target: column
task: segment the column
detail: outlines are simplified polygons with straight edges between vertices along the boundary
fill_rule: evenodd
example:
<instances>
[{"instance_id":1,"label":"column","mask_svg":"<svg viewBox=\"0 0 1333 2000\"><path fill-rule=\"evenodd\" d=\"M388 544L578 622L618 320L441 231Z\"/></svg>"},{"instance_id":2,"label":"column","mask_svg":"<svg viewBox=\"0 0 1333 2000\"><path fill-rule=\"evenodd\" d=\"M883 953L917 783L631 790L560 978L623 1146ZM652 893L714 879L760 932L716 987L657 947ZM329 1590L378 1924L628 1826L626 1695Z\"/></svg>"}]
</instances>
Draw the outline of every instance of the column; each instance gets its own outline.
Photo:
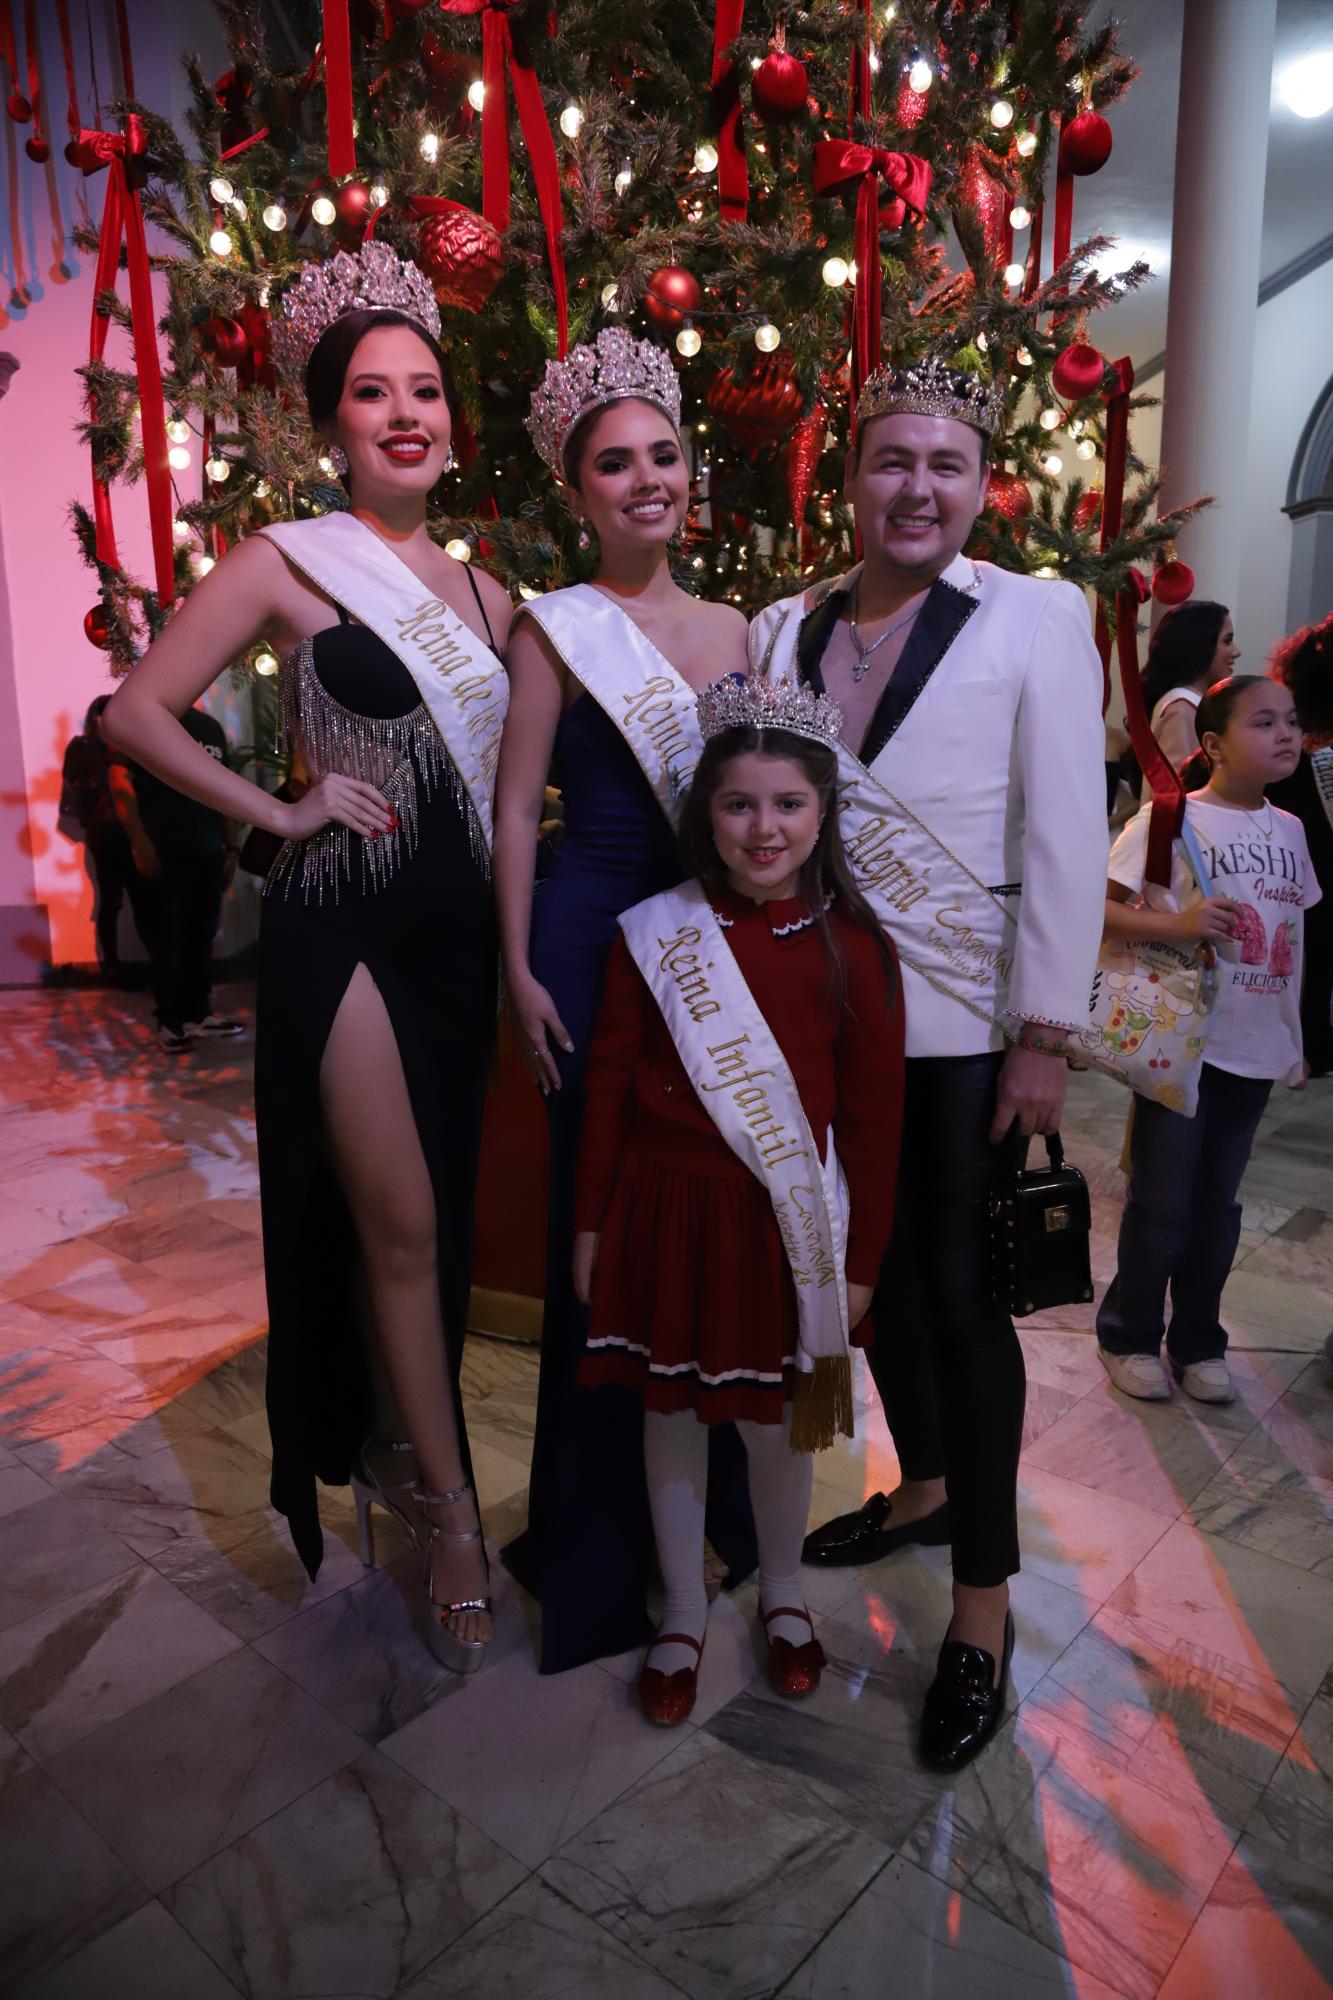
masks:
<instances>
[{"instance_id":1,"label":"column","mask_svg":"<svg viewBox=\"0 0 1333 2000\"><path fill-rule=\"evenodd\" d=\"M0 984L37 984L52 955L46 908L37 904L31 850L32 836L16 683L16 672L3 541L0 535ZM0 352L0 402L4 397L20 364L12 353Z\"/></svg>"},{"instance_id":2,"label":"column","mask_svg":"<svg viewBox=\"0 0 1333 2000\"><path fill-rule=\"evenodd\" d=\"M1178 554L1195 572L1197 594L1236 609L1240 583L1246 441L1251 398L1276 0L1185 0L1175 172L1161 457L1163 510L1206 493L1214 500L1179 537Z\"/></svg>"}]
</instances>

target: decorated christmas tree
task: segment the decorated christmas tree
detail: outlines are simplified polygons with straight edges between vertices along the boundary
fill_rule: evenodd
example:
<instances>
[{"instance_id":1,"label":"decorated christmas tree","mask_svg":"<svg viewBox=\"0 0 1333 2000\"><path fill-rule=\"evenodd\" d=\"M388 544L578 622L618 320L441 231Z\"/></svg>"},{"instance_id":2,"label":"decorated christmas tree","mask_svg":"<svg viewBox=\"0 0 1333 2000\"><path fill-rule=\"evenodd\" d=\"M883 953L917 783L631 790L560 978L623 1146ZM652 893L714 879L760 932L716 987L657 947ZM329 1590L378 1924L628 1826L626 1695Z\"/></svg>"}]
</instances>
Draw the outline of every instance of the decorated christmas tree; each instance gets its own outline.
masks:
<instances>
[{"instance_id":1,"label":"decorated christmas tree","mask_svg":"<svg viewBox=\"0 0 1333 2000\"><path fill-rule=\"evenodd\" d=\"M601 0L294 0L271 31L259 0L220 0L233 66L216 78L190 63L192 145L143 104L123 106L123 130L85 148L84 167L111 175L98 276L104 313L134 328L134 368L92 359L86 373L98 507L75 518L102 592L89 632L123 670L193 578L251 526L345 506L347 497L270 358L270 316L299 265L377 236L418 261L435 287L462 407L457 472L441 483L433 531L458 555L477 555L527 594L576 580L586 567L571 520L522 427L546 358L617 323L663 342L678 362L698 488L679 569L689 587L749 606L851 560L855 534L838 486L856 387L877 360L940 351L1001 381L1008 412L973 553L1092 586L1108 605L1137 563L1156 561L1159 595L1188 594L1188 572L1163 558L1183 515L1156 517L1157 480L1127 446L1128 381L1095 347L1095 314L1149 275L1139 264L1113 276L1104 237L1072 242L1073 193L1111 151L1110 111L1136 75L1110 23L1086 35L1079 0L816 0L808 6L657 0L626 9ZM155 587L124 575L114 555L109 486L146 476L154 521ZM139 215L152 233L170 299L155 362ZM130 307L111 291L122 234L129 248Z\"/></svg>"}]
</instances>

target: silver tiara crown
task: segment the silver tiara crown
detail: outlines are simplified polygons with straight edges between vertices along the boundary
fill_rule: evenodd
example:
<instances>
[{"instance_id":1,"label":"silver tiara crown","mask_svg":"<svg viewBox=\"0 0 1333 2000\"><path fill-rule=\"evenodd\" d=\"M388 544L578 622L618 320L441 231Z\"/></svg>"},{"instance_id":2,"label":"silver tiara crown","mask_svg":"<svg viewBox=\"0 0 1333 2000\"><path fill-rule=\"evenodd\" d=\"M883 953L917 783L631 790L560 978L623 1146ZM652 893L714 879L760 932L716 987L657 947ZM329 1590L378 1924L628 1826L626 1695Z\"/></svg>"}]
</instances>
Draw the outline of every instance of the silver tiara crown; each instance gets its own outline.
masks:
<instances>
[{"instance_id":1,"label":"silver tiara crown","mask_svg":"<svg viewBox=\"0 0 1333 2000\"><path fill-rule=\"evenodd\" d=\"M440 311L430 283L416 264L399 258L388 244L371 240L354 255L341 251L322 263L307 262L296 284L288 289L281 302L281 316L274 326L274 354L285 375L301 383L312 352L325 332L341 317L356 309L399 312L438 341L440 329Z\"/></svg>"},{"instance_id":2,"label":"silver tiara crown","mask_svg":"<svg viewBox=\"0 0 1333 2000\"><path fill-rule=\"evenodd\" d=\"M709 685L697 699L697 712L704 742L733 729L782 730L835 748L840 741L843 721L842 711L830 698L791 678L771 682L752 673L744 678L732 676Z\"/></svg>"},{"instance_id":3,"label":"silver tiara crown","mask_svg":"<svg viewBox=\"0 0 1333 2000\"><path fill-rule=\"evenodd\" d=\"M541 457L558 475L563 473L563 449L573 428L593 410L621 399L640 399L655 405L679 430L681 402L679 380L666 352L649 340L637 340L622 328L605 328L594 343L577 344L563 361L548 361L542 382L533 395L527 428Z\"/></svg>"},{"instance_id":4,"label":"silver tiara crown","mask_svg":"<svg viewBox=\"0 0 1333 2000\"><path fill-rule=\"evenodd\" d=\"M979 375L953 367L938 356L930 356L919 363L879 368L867 378L857 404L856 419L858 427L877 417L893 414L917 414L949 418L965 422L990 437L999 427L1004 402L998 385L985 382Z\"/></svg>"}]
</instances>

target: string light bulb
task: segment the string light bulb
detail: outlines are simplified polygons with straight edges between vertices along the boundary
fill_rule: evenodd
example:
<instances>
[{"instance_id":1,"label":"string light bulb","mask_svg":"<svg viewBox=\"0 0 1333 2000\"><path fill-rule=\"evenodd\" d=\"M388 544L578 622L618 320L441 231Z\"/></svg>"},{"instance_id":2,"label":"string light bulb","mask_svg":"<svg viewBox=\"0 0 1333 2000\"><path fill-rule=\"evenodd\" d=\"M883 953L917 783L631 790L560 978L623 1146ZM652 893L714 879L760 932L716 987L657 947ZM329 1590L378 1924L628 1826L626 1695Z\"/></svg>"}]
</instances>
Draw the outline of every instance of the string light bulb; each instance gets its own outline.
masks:
<instances>
[{"instance_id":1,"label":"string light bulb","mask_svg":"<svg viewBox=\"0 0 1333 2000\"><path fill-rule=\"evenodd\" d=\"M336 208L334 202L326 195L320 195L314 199L311 209L312 218L319 226L330 226L336 219Z\"/></svg>"},{"instance_id":2,"label":"string light bulb","mask_svg":"<svg viewBox=\"0 0 1333 2000\"><path fill-rule=\"evenodd\" d=\"M619 284L613 281L603 287L600 296L603 309L609 312L613 312L619 309Z\"/></svg>"},{"instance_id":3,"label":"string light bulb","mask_svg":"<svg viewBox=\"0 0 1333 2000\"><path fill-rule=\"evenodd\" d=\"M929 62L923 56L918 56L913 62L908 73L909 88L916 94L921 95L929 90L934 80L934 72Z\"/></svg>"},{"instance_id":4,"label":"string light bulb","mask_svg":"<svg viewBox=\"0 0 1333 2000\"><path fill-rule=\"evenodd\" d=\"M456 560L462 562L470 562L472 558L472 548L468 541L460 537L454 537L445 542L445 552Z\"/></svg>"},{"instance_id":5,"label":"string light bulb","mask_svg":"<svg viewBox=\"0 0 1333 2000\"><path fill-rule=\"evenodd\" d=\"M1018 204L1010 211L1009 218L1010 226L1016 230L1025 230L1030 226L1031 218L1030 211L1023 204Z\"/></svg>"},{"instance_id":6,"label":"string light bulb","mask_svg":"<svg viewBox=\"0 0 1333 2000\"><path fill-rule=\"evenodd\" d=\"M232 238L228 232L222 229L217 229L211 233L209 240L210 249L217 257L222 258L229 256L234 246Z\"/></svg>"},{"instance_id":7,"label":"string light bulb","mask_svg":"<svg viewBox=\"0 0 1333 2000\"><path fill-rule=\"evenodd\" d=\"M483 110L485 95L485 85L481 79L476 79L469 86L467 93L467 100L472 110L479 113Z\"/></svg>"},{"instance_id":8,"label":"string light bulb","mask_svg":"<svg viewBox=\"0 0 1333 2000\"><path fill-rule=\"evenodd\" d=\"M1037 134L1031 130L1026 130L1019 134L1015 143L1019 157L1028 158L1035 152L1038 142Z\"/></svg>"},{"instance_id":9,"label":"string light bulb","mask_svg":"<svg viewBox=\"0 0 1333 2000\"><path fill-rule=\"evenodd\" d=\"M388 190L382 183L377 183L371 186L369 199L372 206L376 208L383 208L388 203Z\"/></svg>"},{"instance_id":10,"label":"string light bulb","mask_svg":"<svg viewBox=\"0 0 1333 2000\"><path fill-rule=\"evenodd\" d=\"M210 572L215 565L212 557L202 552L195 552L190 559L190 565L196 577L201 577Z\"/></svg>"},{"instance_id":11,"label":"string light bulb","mask_svg":"<svg viewBox=\"0 0 1333 2000\"><path fill-rule=\"evenodd\" d=\"M1026 266L1016 261L1005 266L1004 277L1005 284L1013 289L1022 285L1026 276Z\"/></svg>"},{"instance_id":12,"label":"string light bulb","mask_svg":"<svg viewBox=\"0 0 1333 2000\"><path fill-rule=\"evenodd\" d=\"M1064 470L1063 461L1057 453L1052 452L1045 455L1041 462L1043 471L1052 478L1058 477Z\"/></svg>"},{"instance_id":13,"label":"string light bulb","mask_svg":"<svg viewBox=\"0 0 1333 2000\"><path fill-rule=\"evenodd\" d=\"M167 454L169 466L174 470L181 471L188 469L191 463L191 457L188 448L182 445L177 444L170 447Z\"/></svg>"},{"instance_id":14,"label":"string light bulb","mask_svg":"<svg viewBox=\"0 0 1333 2000\"><path fill-rule=\"evenodd\" d=\"M979 352L984 353L988 352L989 344L988 337L984 330L977 333L975 344Z\"/></svg>"},{"instance_id":15,"label":"string light bulb","mask_svg":"<svg viewBox=\"0 0 1333 2000\"><path fill-rule=\"evenodd\" d=\"M232 199L230 206L237 217L243 220L248 217L248 209L246 203L238 196Z\"/></svg>"},{"instance_id":16,"label":"string light bulb","mask_svg":"<svg viewBox=\"0 0 1333 2000\"><path fill-rule=\"evenodd\" d=\"M571 139L577 138L584 122L584 114L576 104L570 103L560 113L559 124L562 134Z\"/></svg>"},{"instance_id":17,"label":"string light bulb","mask_svg":"<svg viewBox=\"0 0 1333 2000\"><path fill-rule=\"evenodd\" d=\"M1076 448L1077 455L1080 459L1087 460L1094 459L1097 455L1097 445L1091 437L1083 437L1079 442Z\"/></svg>"},{"instance_id":18,"label":"string light bulb","mask_svg":"<svg viewBox=\"0 0 1333 2000\"><path fill-rule=\"evenodd\" d=\"M270 231L279 232L286 228L287 218L285 209L279 203L271 203L263 209L262 218L265 225Z\"/></svg>"},{"instance_id":19,"label":"string light bulb","mask_svg":"<svg viewBox=\"0 0 1333 2000\"><path fill-rule=\"evenodd\" d=\"M676 335L675 344L677 351L685 358L692 358L700 352L702 344L701 336L695 328L687 323Z\"/></svg>"},{"instance_id":20,"label":"string light bulb","mask_svg":"<svg viewBox=\"0 0 1333 2000\"><path fill-rule=\"evenodd\" d=\"M256 484L254 490L254 497L261 499L268 498L272 490L269 481L261 478Z\"/></svg>"},{"instance_id":21,"label":"string light bulb","mask_svg":"<svg viewBox=\"0 0 1333 2000\"><path fill-rule=\"evenodd\" d=\"M220 175L213 178L209 184L209 192L211 197L217 204L225 206L232 201L234 194L233 184L224 176Z\"/></svg>"},{"instance_id":22,"label":"string light bulb","mask_svg":"<svg viewBox=\"0 0 1333 2000\"><path fill-rule=\"evenodd\" d=\"M615 177L614 186L616 194L622 197L627 193L632 183L633 176L629 161L625 160Z\"/></svg>"},{"instance_id":23,"label":"string light bulb","mask_svg":"<svg viewBox=\"0 0 1333 2000\"><path fill-rule=\"evenodd\" d=\"M270 677L278 673L278 660L271 651L264 650L257 654L254 662L255 672L262 677Z\"/></svg>"},{"instance_id":24,"label":"string light bulb","mask_svg":"<svg viewBox=\"0 0 1333 2000\"><path fill-rule=\"evenodd\" d=\"M317 462L321 470L328 474L332 474L333 470L333 462L329 454L325 453L321 453L318 458Z\"/></svg>"},{"instance_id":25,"label":"string light bulb","mask_svg":"<svg viewBox=\"0 0 1333 2000\"><path fill-rule=\"evenodd\" d=\"M1023 344L1016 350L1015 359L1018 365L1026 368L1032 365L1033 357L1030 350Z\"/></svg>"},{"instance_id":26,"label":"string light bulb","mask_svg":"<svg viewBox=\"0 0 1333 2000\"><path fill-rule=\"evenodd\" d=\"M193 532L189 523L178 517L172 523L172 535L173 541L178 547L189 541Z\"/></svg>"},{"instance_id":27,"label":"string light bulb","mask_svg":"<svg viewBox=\"0 0 1333 2000\"><path fill-rule=\"evenodd\" d=\"M779 347L782 338L780 330L770 322L766 322L755 328L754 339L756 348L763 353L771 353Z\"/></svg>"},{"instance_id":28,"label":"string light bulb","mask_svg":"<svg viewBox=\"0 0 1333 2000\"><path fill-rule=\"evenodd\" d=\"M519 588L519 597L525 601L534 601L541 593L529 586L525 584L520 583Z\"/></svg>"},{"instance_id":29,"label":"string light bulb","mask_svg":"<svg viewBox=\"0 0 1333 2000\"><path fill-rule=\"evenodd\" d=\"M424 133L419 143L420 154L427 163L434 164L438 158L440 142L437 133L428 131ZM480 85L474 83L468 94L470 104L473 100L472 93L481 89ZM474 110L480 108L478 103L473 105Z\"/></svg>"},{"instance_id":30,"label":"string light bulb","mask_svg":"<svg viewBox=\"0 0 1333 2000\"><path fill-rule=\"evenodd\" d=\"M189 425L183 418L173 418L166 423L166 434L170 442L177 444L187 443L190 435Z\"/></svg>"},{"instance_id":31,"label":"string light bulb","mask_svg":"<svg viewBox=\"0 0 1333 2000\"><path fill-rule=\"evenodd\" d=\"M1004 130L1012 124L1014 116L1013 106L1008 100L999 99L992 104L989 115L992 126L997 130Z\"/></svg>"},{"instance_id":32,"label":"string light bulb","mask_svg":"<svg viewBox=\"0 0 1333 2000\"><path fill-rule=\"evenodd\" d=\"M703 174L710 174L715 171L718 165L718 155L716 147L710 142L704 141L696 149L694 155L694 165L696 170Z\"/></svg>"},{"instance_id":33,"label":"string light bulb","mask_svg":"<svg viewBox=\"0 0 1333 2000\"><path fill-rule=\"evenodd\" d=\"M214 456L205 462L205 472L208 479L215 484L222 484L229 478L231 469L229 462L223 458Z\"/></svg>"},{"instance_id":34,"label":"string light bulb","mask_svg":"<svg viewBox=\"0 0 1333 2000\"><path fill-rule=\"evenodd\" d=\"M1040 411L1038 422L1044 430L1053 431L1059 426L1062 418L1062 412L1054 406L1047 406Z\"/></svg>"},{"instance_id":35,"label":"string light bulb","mask_svg":"<svg viewBox=\"0 0 1333 2000\"><path fill-rule=\"evenodd\" d=\"M822 268L822 277L825 284L831 288L839 288L847 283L850 273L850 267L847 261L836 255L826 260Z\"/></svg>"}]
</instances>

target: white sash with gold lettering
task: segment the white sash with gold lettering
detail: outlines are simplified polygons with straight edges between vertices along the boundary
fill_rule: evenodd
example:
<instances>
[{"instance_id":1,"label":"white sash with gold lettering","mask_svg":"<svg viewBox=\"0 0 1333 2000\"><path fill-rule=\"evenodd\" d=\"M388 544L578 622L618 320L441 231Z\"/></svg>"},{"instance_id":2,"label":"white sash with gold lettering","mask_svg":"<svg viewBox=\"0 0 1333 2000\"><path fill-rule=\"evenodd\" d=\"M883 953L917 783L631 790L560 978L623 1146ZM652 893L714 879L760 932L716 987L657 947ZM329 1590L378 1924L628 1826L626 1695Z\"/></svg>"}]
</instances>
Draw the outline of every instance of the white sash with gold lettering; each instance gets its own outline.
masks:
<instances>
[{"instance_id":1,"label":"white sash with gold lettering","mask_svg":"<svg viewBox=\"0 0 1333 2000\"><path fill-rule=\"evenodd\" d=\"M1008 1027L1007 1000L1017 934L1017 898L997 898L883 782L874 765L867 767L843 743L838 745L840 827L856 881L903 960L930 984L988 1024ZM803 614L803 596L797 595L767 608L750 627L752 668L773 681L796 676L796 645Z\"/></svg>"},{"instance_id":2,"label":"white sash with gold lettering","mask_svg":"<svg viewBox=\"0 0 1333 2000\"><path fill-rule=\"evenodd\" d=\"M260 530L309 578L385 642L409 670L463 784L489 850L493 833L493 794L501 731L508 704L508 680L501 661L452 608L433 595L391 548L354 515L334 513L308 522L272 524Z\"/></svg>"},{"instance_id":3,"label":"white sash with gold lettering","mask_svg":"<svg viewBox=\"0 0 1333 2000\"><path fill-rule=\"evenodd\" d=\"M766 1187L795 1284L799 1329L797 1402L822 1363L836 1365L846 1384L836 1403L841 1422L829 1422L823 1442L831 1442L834 1428L851 1435L845 1260L848 1218L846 1185L831 1139L822 1155L808 1124L790 1068L750 990L700 883L688 882L635 906L618 919L629 949L662 1014L696 1094L727 1145Z\"/></svg>"},{"instance_id":4,"label":"white sash with gold lettering","mask_svg":"<svg viewBox=\"0 0 1333 2000\"><path fill-rule=\"evenodd\" d=\"M566 667L599 704L627 742L663 810L673 825L702 750L694 690L624 611L592 585L574 585L520 605L518 615L531 616L541 625Z\"/></svg>"}]
</instances>

